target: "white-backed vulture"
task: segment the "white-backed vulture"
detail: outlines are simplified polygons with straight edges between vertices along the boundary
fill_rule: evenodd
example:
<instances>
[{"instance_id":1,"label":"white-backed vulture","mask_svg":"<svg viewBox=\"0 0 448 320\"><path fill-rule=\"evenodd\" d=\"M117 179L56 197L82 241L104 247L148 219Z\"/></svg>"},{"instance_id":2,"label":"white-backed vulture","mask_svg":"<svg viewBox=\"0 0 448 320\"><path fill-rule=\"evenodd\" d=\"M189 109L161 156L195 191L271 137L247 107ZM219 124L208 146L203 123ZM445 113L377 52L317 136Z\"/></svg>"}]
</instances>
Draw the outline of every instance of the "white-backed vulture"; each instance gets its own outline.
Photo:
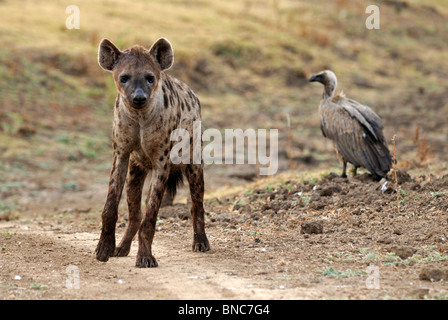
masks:
<instances>
[{"instance_id":1,"label":"white-backed vulture","mask_svg":"<svg viewBox=\"0 0 448 320\"><path fill-rule=\"evenodd\" d=\"M392 165L392 158L383 134L383 125L379 116L369 107L361 104L356 101L345 97L343 93L335 94L337 83L336 75L331 70L326 70L310 77L309 82L321 82L324 86L324 91L322 100L319 107L322 134L333 142L338 155L343 160L343 168L342 177L346 177L346 170L347 162L351 163L354 167L353 175L356 175L357 168L362 167L369 171L377 181L386 176Z\"/></svg>"}]
</instances>

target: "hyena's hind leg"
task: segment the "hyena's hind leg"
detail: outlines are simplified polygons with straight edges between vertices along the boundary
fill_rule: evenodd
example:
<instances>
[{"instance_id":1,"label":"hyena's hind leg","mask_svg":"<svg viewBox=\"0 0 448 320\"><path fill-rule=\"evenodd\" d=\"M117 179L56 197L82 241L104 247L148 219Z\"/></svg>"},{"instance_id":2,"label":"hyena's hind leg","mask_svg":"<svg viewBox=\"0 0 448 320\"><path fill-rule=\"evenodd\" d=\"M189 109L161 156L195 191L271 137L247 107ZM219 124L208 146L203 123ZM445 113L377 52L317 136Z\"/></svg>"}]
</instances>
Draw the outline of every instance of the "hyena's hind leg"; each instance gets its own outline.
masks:
<instances>
[{"instance_id":1,"label":"hyena's hind leg","mask_svg":"<svg viewBox=\"0 0 448 320\"><path fill-rule=\"evenodd\" d=\"M194 252L198 251L203 252L210 250L210 246L205 231L205 219L204 214L205 212L203 204L204 192L203 164L188 164L186 167L185 172L189 185L192 203L191 210L192 219L194 235L192 248Z\"/></svg>"},{"instance_id":2,"label":"hyena's hind leg","mask_svg":"<svg viewBox=\"0 0 448 320\"><path fill-rule=\"evenodd\" d=\"M142 216L141 204L143 187L147 174L147 170L137 165L131 158L128 176L126 184L127 201L129 212L129 221L124 235L119 245L115 251L115 255L121 257L126 256L129 254L132 241L140 227Z\"/></svg>"},{"instance_id":3,"label":"hyena's hind leg","mask_svg":"<svg viewBox=\"0 0 448 320\"><path fill-rule=\"evenodd\" d=\"M172 206L174 203L174 198L176 197L168 192L165 192L160 206L161 208L164 207ZM148 202L149 198L149 193L146 199L146 202Z\"/></svg>"}]
</instances>

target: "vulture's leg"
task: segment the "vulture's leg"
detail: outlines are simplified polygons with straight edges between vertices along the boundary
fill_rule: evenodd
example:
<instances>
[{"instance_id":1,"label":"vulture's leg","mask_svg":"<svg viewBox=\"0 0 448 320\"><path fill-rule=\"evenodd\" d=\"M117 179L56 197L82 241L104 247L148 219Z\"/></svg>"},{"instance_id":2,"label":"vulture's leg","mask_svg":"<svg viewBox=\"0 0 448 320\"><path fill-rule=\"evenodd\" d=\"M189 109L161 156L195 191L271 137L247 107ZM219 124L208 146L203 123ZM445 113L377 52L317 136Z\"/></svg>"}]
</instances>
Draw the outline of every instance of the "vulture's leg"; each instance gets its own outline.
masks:
<instances>
[{"instance_id":1,"label":"vulture's leg","mask_svg":"<svg viewBox=\"0 0 448 320\"><path fill-rule=\"evenodd\" d=\"M347 178L346 170L347 168L347 162L344 158L343 160L343 170L341 176L341 177L346 178Z\"/></svg>"},{"instance_id":2,"label":"vulture's leg","mask_svg":"<svg viewBox=\"0 0 448 320\"><path fill-rule=\"evenodd\" d=\"M357 170L359 167L358 166L354 166L352 170L352 175L355 177L357 174Z\"/></svg>"}]
</instances>

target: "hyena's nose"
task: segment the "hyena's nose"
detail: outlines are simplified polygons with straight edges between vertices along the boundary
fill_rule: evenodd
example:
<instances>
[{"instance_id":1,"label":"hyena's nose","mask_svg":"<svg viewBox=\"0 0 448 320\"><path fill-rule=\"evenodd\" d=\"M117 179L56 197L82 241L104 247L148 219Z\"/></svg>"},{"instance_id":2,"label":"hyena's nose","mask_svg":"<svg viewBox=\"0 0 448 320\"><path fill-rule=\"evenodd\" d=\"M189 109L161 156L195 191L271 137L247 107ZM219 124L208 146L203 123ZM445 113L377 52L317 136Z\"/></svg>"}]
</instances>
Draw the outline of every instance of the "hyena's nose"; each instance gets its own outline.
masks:
<instances>
[{"instance_id":1,"label":"hyena's nose","mask_svg":"<svg viewBox=\"0 0 448 320\"><path fill-rule=\"evenodd\" d=\"M146 103L146 96L143 91L139 90L135 93L133 100L133 103L136 105L140 106Z\"/></svg>"}]
</instances>

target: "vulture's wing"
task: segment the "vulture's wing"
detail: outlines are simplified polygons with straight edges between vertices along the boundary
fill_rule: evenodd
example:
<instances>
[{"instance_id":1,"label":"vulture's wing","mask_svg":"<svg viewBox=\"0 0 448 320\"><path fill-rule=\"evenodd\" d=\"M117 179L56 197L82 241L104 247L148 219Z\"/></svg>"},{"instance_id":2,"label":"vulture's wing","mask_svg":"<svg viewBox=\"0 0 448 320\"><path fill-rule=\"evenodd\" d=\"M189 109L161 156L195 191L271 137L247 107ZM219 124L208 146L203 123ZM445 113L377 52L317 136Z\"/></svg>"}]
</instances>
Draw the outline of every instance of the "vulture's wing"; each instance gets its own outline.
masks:
<instances>
[{"instance_id":1,"label":"vulture's wing","mask_svg":"<svg viewBox=\"0 0 448 320\"><path fill-rule=\"evenodd\" d=\"M382 123L378 116L371 121L364 116L368 110L359 109L346 99L341 98L334 101L327 99L321 109L321 129L325 136L333 140L338 151L346 160L356 166L365 168L373 174L381 177L385 176L390 169L391 165L391 157L387 146L384 142L382 131Z\"/></svg>"},{"instance_id":2,"label":"vulture's wing","mask_svg":"<svg viewBox=\"0 0 448 320\"><path fill-rule=\"evenodd\" d=\"M350 99L344 99L342 102L347 111L352 110L356 110L361 116L370 126L372 133L379 140L384 140L383 129L383 124L381 118L369 107L359 103L357 101ZM357 116L358 121L364 124Z\"/></svg>"}]
</instances>

